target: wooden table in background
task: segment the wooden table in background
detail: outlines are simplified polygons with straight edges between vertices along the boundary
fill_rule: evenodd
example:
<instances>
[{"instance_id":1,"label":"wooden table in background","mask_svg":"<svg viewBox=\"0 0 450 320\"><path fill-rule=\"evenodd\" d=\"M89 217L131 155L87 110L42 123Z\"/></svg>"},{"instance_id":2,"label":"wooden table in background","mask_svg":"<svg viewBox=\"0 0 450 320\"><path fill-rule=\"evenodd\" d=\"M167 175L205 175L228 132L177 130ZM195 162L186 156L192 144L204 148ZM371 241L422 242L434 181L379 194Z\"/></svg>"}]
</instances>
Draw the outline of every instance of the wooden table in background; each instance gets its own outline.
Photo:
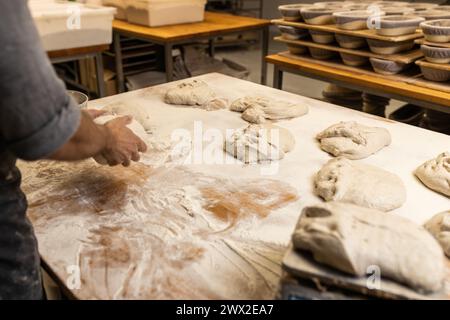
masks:
<instances>
[{"instance_id":1,"label":"wooden table in background","mask_svg":"<svg viewBox=\"0 0 450 320\"><path fill-rule=\"evenodd\" d=\"M283 73L288 72L331 83L352 89L369 93L375 95L407 102L426 108L448 113L450 113L450 93L439 90L401 81L393 77L372 73L362 71L358 72L337 68L332 66L328 66L323 63L317 62L311 59L296 59L277 54L266 57L266 61L274 65L274 88L281 89L283 85Z\"/></svg>"},{"instance_id":2,"label":"wooden table in background","mask_svg":"<svg viewBox=\"0 0 450 320\"><path fill-rule=\"evenodd\" d=\"M173 80L173 65L172 50L175 45L190 43L202 40L209 40L210 55L214 56L214 38L246 31L261 31L262 46L262 68L261 83L266 84L267 65L265 58L268 53L268 36L270 21L262 19L252 18L219 13L205 12L205 18L204 22L156 27L149 27L133 24L119 20L113 21L114 37L114 46L118 87L119 92L124 92L124 78L121 51L120 36L127 36L154 43L164 46L165 58L165 65L167 80L169 82Z\"/></svg>"},{"instance_id":3,"label":"wooden table in background","mask_svg":"<svg viewBox=\"0 0 450 320\"><path fill-rule=\"evenodd\" d=\"M99 97L105 97L105 91L103 71L104 71L102 55L103 52L109 49L109 45L105 44L103 45L92 46L86 47L75 48L60 50L52 51L48 51L47 54L50 59L52 63L59 63L72 61L76 61L91 58L95 58L96 68L96 77L97 81L98 93Z\"/></svg>"}]
</instances>

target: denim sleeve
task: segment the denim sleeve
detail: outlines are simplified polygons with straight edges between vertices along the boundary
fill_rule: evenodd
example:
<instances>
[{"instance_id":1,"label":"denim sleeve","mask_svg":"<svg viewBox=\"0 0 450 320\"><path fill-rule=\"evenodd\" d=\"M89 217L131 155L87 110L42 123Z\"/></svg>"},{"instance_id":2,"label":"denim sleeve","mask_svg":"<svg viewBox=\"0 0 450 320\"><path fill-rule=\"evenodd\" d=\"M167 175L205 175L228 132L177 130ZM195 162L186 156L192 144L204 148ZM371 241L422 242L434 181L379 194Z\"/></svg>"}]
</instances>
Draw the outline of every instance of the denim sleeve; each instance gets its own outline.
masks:
<instances>
[{"instance_id":1,"label":"denim sleeve","mask_svg":"<svg viewBox=\"0 0 450 320\"><path fill-rule=\"evenodd\" d=\"M63 82L59 80L40 42L39 36L28 8L26 0L0 0L0 9L1 15L0 26L0 140L4 141L7 149L17 157L26 160L35 160L49 155L55 151L71 138L78 128L80 119L80 111L75 102L67 95Z\"/></svg>"}]
</instances>

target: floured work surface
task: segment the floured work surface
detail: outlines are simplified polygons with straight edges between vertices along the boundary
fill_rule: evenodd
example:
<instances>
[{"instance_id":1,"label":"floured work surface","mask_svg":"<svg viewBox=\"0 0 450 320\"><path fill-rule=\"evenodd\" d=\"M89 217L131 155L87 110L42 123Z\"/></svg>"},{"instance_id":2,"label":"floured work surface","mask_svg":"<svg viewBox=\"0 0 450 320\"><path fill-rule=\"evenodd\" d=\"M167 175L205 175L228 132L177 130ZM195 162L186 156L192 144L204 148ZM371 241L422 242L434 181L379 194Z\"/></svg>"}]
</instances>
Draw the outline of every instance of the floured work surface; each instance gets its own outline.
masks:
<instances>
[{"instance_id":1,"label":"floured work surface","mask_svg":"<svg viewBox=\"0 0 450 320\"><path fill-rule=\"evenodd\" d=\"M244 165L225 153L221 144L212 148L228 162L215 164L194 158L181 164L172 162L168 157L171 134L180 128L190 132L195 143L200 129L206 140L210 129L237 129L248 125L238 113L227 110L207 111L196 108L166 105L163 101L164 94L174 83L148 88L90 102L89 108L99 108L118 103L131 103L149 109L151 127L150 152L143 157L142 163L126 168L101 167L90 160L73 164L49 162L19 163L23 173L23 188L29 199L29 214L37 234L41 256L52 273L73 297L83 299L160 299L167 298L194 299L213 298L236 299L271 299L275 296L281 273L281 263L300 213L304 206L316 204L321 201L313 192L313 176L331 157L321 150L315 138L319 132L340 121L356 121L365 125L387 128L392 136L392 145L362 161L398 174L407 187L408 199L402 207L390 213L404 216L421 225L437 213L448 210L449 199L428 189L411 174L421 164L450 148L450 140L447 136L237 79L218 74L210 74L196 78L204 81L220 96L232 101L253 94L298 104L307 103L311 111L303 117L280 121L275 124L287 129L297 138L295 148L277 165L269 169L262 164ZM211 147L205 142L205 152Z\"/></svg>"},{"instance_id":2,"label":"floured work surface","mask_svg":"<svg viewBox=\"0 0 450 320\"><path fill-rule=\"evenodd\" d=\"M90 160L73 165L50 162L36 164L35 170L40 173L26 184L25 191L29 197L29 215L38 233L42 230L44 239L50 237L61 250L72 241L80 241L74 260L74 265L64 266L60 252L45 259L55 268L54 263L63 270L68 268L79 268L81 278L79 297L99 299L128 298L138 299L179 298L213 299L252 298L266 299L271 298L280 271L278 262L283 251L281 246L246 240L242 235L252 224L254 220L264 219L275 210L297 199L296 190L284 183L273 180L251 180L233 181L194 173L183 167L162 167L155 169L142 164L133 165L130 169L101 167Z\"/></svg>"}]
</instances>

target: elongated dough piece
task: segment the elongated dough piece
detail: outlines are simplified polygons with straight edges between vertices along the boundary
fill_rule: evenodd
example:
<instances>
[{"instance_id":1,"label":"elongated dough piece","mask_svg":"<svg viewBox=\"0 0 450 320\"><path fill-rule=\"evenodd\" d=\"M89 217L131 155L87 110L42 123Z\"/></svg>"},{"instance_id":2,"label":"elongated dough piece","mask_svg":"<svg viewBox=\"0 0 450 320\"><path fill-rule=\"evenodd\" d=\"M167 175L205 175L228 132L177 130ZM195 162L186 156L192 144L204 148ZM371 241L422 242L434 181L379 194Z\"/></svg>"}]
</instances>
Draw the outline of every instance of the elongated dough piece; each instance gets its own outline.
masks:
<instances>
[{"instance_id":1,"label":"elongated dough piece","mask_svg":"<svg viewBox=\"0 0 450 320\"><path fill-rule=\"evenodd\" d=\"M415 170L415 174L427 187L435 191L443 194L450 197L450 152L444 152L434 159L428 161Z\"/></svg>"},{"instance_id":2,"label":"elongated dough piece","mask_svg":"<svg viewBox=\"0 0 450 320\"><path fill-rule=\"evenodd\" d=\"M286 129L271 124L257 125L253 124L244 128L238 129L230 136L225 138L224 148L226 152L245 163L251 163L269 161L279 160L284 158L286 153L291 151L295 145L295 139L291 133Z\"/></svg>"},{"instance_id":3,"label":"elongated dough piece","mask_svg":"<svg viewBox=\"0 0 450 320\"><path fill-rule=\"evenodd\" d=\"M406 200L406 190L404 184L398 176L382 169L373 166L355 162L342 157L329 160L317 174L315 180L315 192L326 201L339 201L351 203L364 207L377 209L383 211L390 211L400 207Z\"/></svg>"},{"instance_id":4,"label":"elongated dough piece","mask_svg":"<svg viewBox=\"0 0 450 320\"><path fill-rule=\"evenodd\" d=\"M293 243L295 248L312 252L315 260L352 275L361 277L365 276L369 266L376 266L380 268L381 277L385 277L407 285L417 290L424 292L438 291L443 285L445 275L444 254L438 243L425 229L402 217L344 203L333 202L305 208L302 213L293 235Z\"/></svg>"},{"instance_id":5,"label":"elongated dough piece","mask_svg":"<svg viewBox=\"0 0 450 320\"><path fill-rule=\"evenodd\" d=\"M317 140L319 140L321 148L325 151L335 156L342 156L353 160L365 158L377 152L391 143L391 137L389 131L383 128L365 126L355 122L341 122L332 126L317 135Z\"/></svg>"},{"instance_id":6,"label":"elongated dough piece","mask_svg":"<svg viewBox=\"0 0 450 320\"><path fill-rule=\"evenodd\" d=\"M450 258L450 210L436 215L427 222L426 222L424 226L436 239L440 244L446 255Z\"/></svg>"},{"instance_id":7,"label":"elongated dough piece","mask_svg":"<svg viewBox=\"0 0 450 320\"><path fill-rule=\"evenodd\" d=\"M203 109L208 111L212 111L221 109L226 108L226 101L222 99L218 99L215 93L205 82L198 80L188 80L167 91L164 99L166 103L176 105L180 105L197 106Z\"/></svg>"},{"instance_id":8,"label":"elongated dough piece","mask_svg":"<svg viewBox=\"0 0 450 320\"><path fill-rule=\"evenodd\" d=\"M248 96L234 101L230 107L230 110L238 112L243 112L242 117L245 120L251 123L261 124L268 120L278 120L296 118L304 115L308 113L308 106L301 104L294 104L289 102L270 99L265 97L252 96Z\"/></svg>"}]
</instances>

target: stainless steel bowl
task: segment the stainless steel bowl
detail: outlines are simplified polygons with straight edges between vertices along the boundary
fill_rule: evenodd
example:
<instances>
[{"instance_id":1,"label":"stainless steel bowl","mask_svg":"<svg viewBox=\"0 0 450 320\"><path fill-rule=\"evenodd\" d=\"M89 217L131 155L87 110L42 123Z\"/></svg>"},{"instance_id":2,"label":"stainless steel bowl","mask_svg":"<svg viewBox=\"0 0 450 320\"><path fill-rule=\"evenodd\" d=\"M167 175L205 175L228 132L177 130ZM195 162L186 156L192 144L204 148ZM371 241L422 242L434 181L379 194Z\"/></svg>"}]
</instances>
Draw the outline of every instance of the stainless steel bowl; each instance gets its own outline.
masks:
<instances>
[{"instance_id":1,"label":"stainless steel bowl","mask_svg":"<svg viewBox=\"0 0 450 320\"><path fill-rule=\"evenodd\" d=\"M83 93L78 91L68 90L67 89L67 94L75 100L75 101L81 109L83 109L87 108L88 100L89 100L88 96Z\"/></svg>"}]
</instances>

